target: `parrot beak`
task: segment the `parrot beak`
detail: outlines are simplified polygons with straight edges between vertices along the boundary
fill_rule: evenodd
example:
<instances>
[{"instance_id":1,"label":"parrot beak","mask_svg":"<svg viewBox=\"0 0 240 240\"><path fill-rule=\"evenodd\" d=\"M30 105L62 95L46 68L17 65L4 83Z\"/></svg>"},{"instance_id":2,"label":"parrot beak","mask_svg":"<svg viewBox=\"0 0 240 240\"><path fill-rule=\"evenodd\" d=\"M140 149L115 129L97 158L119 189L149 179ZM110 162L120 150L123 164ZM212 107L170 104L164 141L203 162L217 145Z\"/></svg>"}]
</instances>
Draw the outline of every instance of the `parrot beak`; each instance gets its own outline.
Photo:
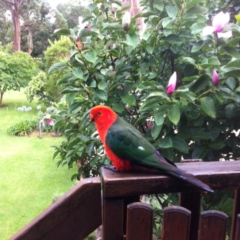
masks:
<instances>
[{"instance_id":1,"label":"parrot beak","mask_svg":"<svg viewBox=\"0 0 240 240\"><path fill-rule=\"evenodd\" d=\"M90 114L90 121L93 122L94 122L94 115Z\"/></svg>"}]
</instances>

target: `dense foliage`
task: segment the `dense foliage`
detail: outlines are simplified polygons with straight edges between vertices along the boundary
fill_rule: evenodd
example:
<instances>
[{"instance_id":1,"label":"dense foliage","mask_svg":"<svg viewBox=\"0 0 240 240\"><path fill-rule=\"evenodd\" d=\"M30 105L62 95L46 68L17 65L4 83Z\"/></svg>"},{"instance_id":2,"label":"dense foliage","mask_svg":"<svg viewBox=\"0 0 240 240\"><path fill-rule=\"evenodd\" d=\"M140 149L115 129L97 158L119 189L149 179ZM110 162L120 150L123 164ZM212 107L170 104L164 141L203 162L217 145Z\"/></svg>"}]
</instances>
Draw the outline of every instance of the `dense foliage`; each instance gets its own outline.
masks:
<instances>
[{"instance_id":1,"label":"dense foliage","mask_svg":"<svg viewBox=\"0 0 240 240\"><path fill-rule=\"evenodd\" d=\"M115 4L115 15L110 10L114 1L96 1L88 7L92 14L86 17L83 21L91 21L92 30L86 29L77 32L62 29L58 34L70 34L74 41L77 36L84 44L84 48L81 52L73 48L69 61L65 64L57 64L50 68L50 73L59 68L65 68L67 72L58 82L64 86L61 94L66 94L68 108L61 112L63 118L56 124L67 137L67 141L57 148L56 154L60 154L61 158L59 164L67 164L72 167L73 162L80 161L82 166L80 170L86 177L92 175L98 171L91 171L92 166L98 167L105 163L106 159L96 134L94 136L94 126L88 124L88 109L97 104L105 104L112 107L119 114L141 131L144 135L161 153L165 157L177 163L182 158L199 158L213 161L222 158L239 158L239 139L235 133L239 128L239 78L240 62L238 43L240 39L240 28L236 22L235 18L231 15L231 23L224 27L223 31L232 30L234 35L230 39L217 37L217 33L202 37L202 31L204 27L211 24L211 17L222 10L218 5L211 2L212 13L207 12L209 1L202 1L190 0L186 2L178 1L142 2L143 10L141 14L132 19L129 27L124 30L121 24L122 13L127 9ZM178 73L177 90L171 95L166 94L166 84L174 70ZM144 17L148 28L140 39L136 22L137 17ZM214 69L219 73L220 81L216 87L212 82L212 73Z\"/></svg>"}]
</instances>

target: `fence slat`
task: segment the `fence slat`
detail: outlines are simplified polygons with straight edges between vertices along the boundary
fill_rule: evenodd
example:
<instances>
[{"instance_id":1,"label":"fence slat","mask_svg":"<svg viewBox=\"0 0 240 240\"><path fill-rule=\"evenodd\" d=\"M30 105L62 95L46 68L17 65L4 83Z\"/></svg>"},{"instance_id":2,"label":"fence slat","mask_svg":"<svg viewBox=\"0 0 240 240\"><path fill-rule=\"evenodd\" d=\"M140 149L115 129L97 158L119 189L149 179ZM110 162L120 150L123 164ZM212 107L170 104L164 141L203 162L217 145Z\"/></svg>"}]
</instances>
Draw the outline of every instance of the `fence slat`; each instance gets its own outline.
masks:
<instances>
[{"instance_id":1,"label":"fence slat","mask_svg":"<svg viewBox=\"0 0 240 240\"><path fill-rule=\"evenodd\" d=\"M225 213L219 211L215 211L209 210L201 213L200 222L199 232L199 236L198 240L225 240L226 236L227 223L228 217Z\"/></svg>"},{"instance_id":2,"label":"fence slat","mask_svg":"<svg viewBox=\"0 0 240 240\"><path fill-rule=\"evenodd\" d=\"M140 203L138 202L136 203L132 203L127 206L127 219L126 236L126 240L138 240L142 239L146 240L150 240L152 239L152 235L153 215L153 208L149 205L144 203Z\"/></svg>"},{"instance_id":3,"label":"fence slat","mask_svg":"<svg viewBox=\"0 0 240 240\"><path fill-rule=\"evenodd\" d=\"M235 192L234 205L233 212L232 221L231 234L231 238L229 239L233 240L236 239L234 236L236 232L236 227L237 217L240 212L240 189L236 189ZM239 240L240 240L240 238L238 239Z\"/></svg>"},{"instance_id":4,"label":"fence slat","mask_svg":"<svg viewBox=\"0 0 240 240\"><path fill-rule=\"evenodd\" d=\"M238 214L236 222L235 236L234 240L240 240L240 214Z\"/></svg>"},{"instance_id":5,"label":"fence slat","mask_svg":"<svg viewBox=\"0 0 240 240\"><path fill-rule=\"evenodd\" d=\"M189 239L189 235L191 216L191 212L188 210L182 207L174 206L169 206L171 207L167 207L164 209L163 220L163 229L162 234L163 232L162 239L165 240L187 240Z\"/></svg>"},{"instance_id":6,"label":"fence slat","mask_svg":"<svg viewBox=\"0 0 240 240\"><path fill-rule=\"evenodd\" d=\"M198 236L198 230L200 214L200 208L201 192L182 192L181 194L180 192L179 205L191 211L191 222L190 224L191 226L189 235L191 240L197 240Z\"/></svg>"}]
</instances>

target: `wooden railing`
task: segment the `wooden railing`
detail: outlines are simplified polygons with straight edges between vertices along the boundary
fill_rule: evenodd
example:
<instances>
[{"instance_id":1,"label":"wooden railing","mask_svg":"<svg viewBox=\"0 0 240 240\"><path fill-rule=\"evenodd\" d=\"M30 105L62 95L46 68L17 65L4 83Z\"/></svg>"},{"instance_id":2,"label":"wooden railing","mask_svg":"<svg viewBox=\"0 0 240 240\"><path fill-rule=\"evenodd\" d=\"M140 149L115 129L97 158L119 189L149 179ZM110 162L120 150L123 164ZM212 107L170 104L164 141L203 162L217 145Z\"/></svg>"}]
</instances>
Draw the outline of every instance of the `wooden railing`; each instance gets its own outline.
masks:
<instances>
[{"instance_id":1,"label":"wooden railing","mask_svg":"<svg viewBox=\"0 0 240 240\"><path fill-rule=\"evenodd\" d=\"M226 214L216 211L208 211L200 213L200 191L190 184L169 177L143 173L118 173L102 167L101 176L101 182L99 178L85 179L16 234L11 239L17 240L58 239L65 240L83 239L89 234L102 224L102 239L105 240L147 240L152 238L152 210L151 206L139 202L139 195L176 192L181 192L179 206L172 206L164 209L163 226L163 233L162 240L225 240L227 218ZM182 163L176 165L186 171L191 173L214 189L214 190L227 189L235 189L235 198L232 219L231 235L230 240L240 240L240 161L229 161L225 162L204 162Z\"/></svg>"}]
</instances>

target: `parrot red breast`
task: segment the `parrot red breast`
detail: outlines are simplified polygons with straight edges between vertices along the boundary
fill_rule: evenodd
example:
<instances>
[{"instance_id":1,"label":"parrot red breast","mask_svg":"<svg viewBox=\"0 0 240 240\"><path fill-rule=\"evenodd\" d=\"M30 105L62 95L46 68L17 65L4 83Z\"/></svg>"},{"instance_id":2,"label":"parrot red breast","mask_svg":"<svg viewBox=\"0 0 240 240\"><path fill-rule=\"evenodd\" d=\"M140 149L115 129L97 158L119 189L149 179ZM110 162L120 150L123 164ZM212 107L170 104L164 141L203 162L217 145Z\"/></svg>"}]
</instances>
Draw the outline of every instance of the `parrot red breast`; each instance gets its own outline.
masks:
<instances>
[{"instance_id":1,"label":"parrot red breast","mask_svg":"<svg viewBox=\"0 0 240 240\"><path fill-rule=\"evenodd\" d=\"M155 169L166 175L173 176L190 183L200 188L209 192L214 192L210 187L199 180L192 175L180 169L172 162L164 158L142 135L139 131L120 117L110 108L106 106L100 105L93 107L90 111L90 121L94 122L100 138L104 146L106 153L113 164L118 171L127 171L134 170L135 167L143 167L149 169Z\"/></svg>"}]
</instances>

